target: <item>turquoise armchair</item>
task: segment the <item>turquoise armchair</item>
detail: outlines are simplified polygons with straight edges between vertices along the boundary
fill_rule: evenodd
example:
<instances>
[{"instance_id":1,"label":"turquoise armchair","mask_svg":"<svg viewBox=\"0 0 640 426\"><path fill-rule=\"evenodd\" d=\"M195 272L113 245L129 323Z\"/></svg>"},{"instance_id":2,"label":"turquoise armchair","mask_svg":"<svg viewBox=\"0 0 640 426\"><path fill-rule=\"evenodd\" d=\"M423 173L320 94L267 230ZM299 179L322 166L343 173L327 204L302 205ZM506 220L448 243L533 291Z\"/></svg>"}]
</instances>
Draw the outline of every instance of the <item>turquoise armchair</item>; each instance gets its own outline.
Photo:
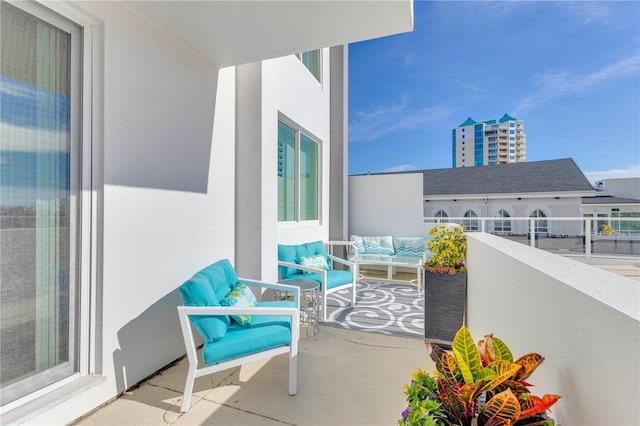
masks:
<instances>
[{"instance_id":1,"label":"turquoise armchair","mask_svg":"<svg viewBox=\"0 0 640 426\"><path fill-rule=\"evenodd\" d=\"M352 295L351 306L356 307L356 285L358 273L358 268L357 264L335 256L327 254L322 240L298 245L278 245L278 259L279 275L281 280L298 279L306 279L315 281L320 284L320 295L322 307L322 320L327 321L327 294L346 288L352 288ZM344 265L347 269L333 269L334 262Z\"/></svg>"},{"instance_id":2,"label":"turquoise armchair","mask_svg":"<svg viewBox=\"0 0 640 426\"><path fill-rule=\"evenodd\" d=\"M300 295L298 287L239 278L228 260L223 259L199 271L180 287L180 294L184 305L177 308L189 365L181 409L182 413L188 410L194 383L196 378L265 358L287 353L289 357L289 395L295 395L297 390L297 361L299 330L299 305ZM257 301L249 287L260 287L290 292L293 296L293 301ZM199 343L194 336L192 325L203 340L202 357L204 367L198 368L197 347Z\"/></svg>"}]
</instances>

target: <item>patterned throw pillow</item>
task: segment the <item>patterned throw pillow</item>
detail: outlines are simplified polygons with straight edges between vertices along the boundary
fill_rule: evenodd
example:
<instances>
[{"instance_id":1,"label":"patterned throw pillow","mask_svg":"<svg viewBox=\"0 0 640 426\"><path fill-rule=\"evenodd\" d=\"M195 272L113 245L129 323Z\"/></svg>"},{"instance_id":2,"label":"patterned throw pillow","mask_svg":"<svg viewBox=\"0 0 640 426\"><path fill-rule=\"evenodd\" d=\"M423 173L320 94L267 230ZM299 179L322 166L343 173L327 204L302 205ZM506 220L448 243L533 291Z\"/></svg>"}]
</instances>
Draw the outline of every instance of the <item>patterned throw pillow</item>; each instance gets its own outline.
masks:
<instances>
[{"instance_id":1,"label":"patterned throw pillow","mask_svg":"<svg viewBox=\"0 0 640 426\"><path fill-rule=\"evenodd\" d=\"M323 254L317 254L315 255L307 256L303 256L297 259L297 263L301 265L324 270L329 270L329 266L325 257ZM314 272L307 271L303 271L304 274L307 275L313 274Z\"/></svg>"},{"instance_id":2,"label":"patterned throw pillow","mask_svg":"<svg viewBox=\"0 0 640 426\"><path fill-rule=\"evenodd\" d=\"M257 299L249 287L245 284L241 282L237 282L231 292L220 301L221 306L253 307L257 306ZM251 315L232 315L232 318L241 325L248 327L251 323Z\"/></svg>"},{"instance_id":3,"label":"patterned throw pillow","mask_svg":"<svg viewBox=\"0 0 640 426\"><path fill-rule=\"evenodd\" d=\"M375 254L392 255L395 253L394 250L393 241L391 236L373 236L367 237L366 235L363 239L365 249L367 254Z\"/></svg>"}]
</instances>

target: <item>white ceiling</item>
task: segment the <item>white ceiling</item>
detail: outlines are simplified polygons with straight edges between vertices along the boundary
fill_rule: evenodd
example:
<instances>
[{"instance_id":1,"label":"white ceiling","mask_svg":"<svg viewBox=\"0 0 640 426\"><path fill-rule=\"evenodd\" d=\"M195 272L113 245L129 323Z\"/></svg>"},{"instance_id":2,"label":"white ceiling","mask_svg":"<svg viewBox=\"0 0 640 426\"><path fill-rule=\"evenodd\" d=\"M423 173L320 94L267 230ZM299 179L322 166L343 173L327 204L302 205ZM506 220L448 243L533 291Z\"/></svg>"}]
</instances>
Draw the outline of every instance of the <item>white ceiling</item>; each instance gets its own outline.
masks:
<instances>
[{"instance_id":1,"label":"white ceiling","mask_svg":"<svg viewBox=\"0 0 640 426\"><path fill-rule=\"evenodd\" d=\"M220 67L257 61L318 48L340 45L413 30L413 0L343 0L339 1L323 0L256 0L252 1L224 0L193 1L189 0L160 1L122 1L127 7L201 56L208 62Z\"/></svg>"}]
</instances>

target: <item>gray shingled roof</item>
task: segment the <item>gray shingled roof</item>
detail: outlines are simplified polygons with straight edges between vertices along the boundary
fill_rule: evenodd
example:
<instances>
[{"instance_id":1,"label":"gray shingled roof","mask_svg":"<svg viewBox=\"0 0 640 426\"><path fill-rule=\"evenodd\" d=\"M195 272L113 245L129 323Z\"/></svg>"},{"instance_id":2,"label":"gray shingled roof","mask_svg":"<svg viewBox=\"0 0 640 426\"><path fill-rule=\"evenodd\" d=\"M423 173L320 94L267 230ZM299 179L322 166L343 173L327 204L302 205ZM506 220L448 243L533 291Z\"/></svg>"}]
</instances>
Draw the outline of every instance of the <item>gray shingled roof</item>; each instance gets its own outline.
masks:
<instances>
[{"instance_id":1,"label":"gray shingled roof","mask_svg":"<svg viewBox=\"0 0 640 426\"><path fill-rule=\"evenodd\" d=\"M593 187L586 177L571 158L563 159L485 166L441 169L423 170L424 187L424 195L479 194L514 193L555 192L580 191L594 191Z\"/></svg>"},{"instance_id":2,"label":"gray shingled roof","mask_svg":"<svg viewBox=\"0 0 640 426\"><path fill-rule=\"evenodd\" d=\"M621 204L640 204L640 200L634 199L623 198L611 196L597 196L593 197L582 197L582 204L591 205Z\"/></svg>"}]
</instances>

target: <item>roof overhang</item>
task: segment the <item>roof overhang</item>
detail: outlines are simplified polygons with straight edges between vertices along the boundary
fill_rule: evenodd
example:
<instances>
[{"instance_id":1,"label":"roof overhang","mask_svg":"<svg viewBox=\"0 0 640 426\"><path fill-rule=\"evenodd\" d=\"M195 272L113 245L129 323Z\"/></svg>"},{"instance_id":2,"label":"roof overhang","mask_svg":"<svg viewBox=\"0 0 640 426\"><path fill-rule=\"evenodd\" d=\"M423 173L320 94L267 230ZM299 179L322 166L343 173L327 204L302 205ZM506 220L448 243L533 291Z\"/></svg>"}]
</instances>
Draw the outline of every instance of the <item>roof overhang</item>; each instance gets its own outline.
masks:
<instances>
[{"instance_id":1,"label":"roof overhang","mask_svg":"<svg viewBox=\"0 0 640 426\"><path fill-rule=\"evenodd\" d=\"M126 1L122 4L178 41L213 65L220 67L242 64L325 47L330 47L409 31L413 30L413 0L382 0L336 1L327 0L249 1L218 0L200 1L180 0L170 1Z\"/></svg>"}]
</instances>

